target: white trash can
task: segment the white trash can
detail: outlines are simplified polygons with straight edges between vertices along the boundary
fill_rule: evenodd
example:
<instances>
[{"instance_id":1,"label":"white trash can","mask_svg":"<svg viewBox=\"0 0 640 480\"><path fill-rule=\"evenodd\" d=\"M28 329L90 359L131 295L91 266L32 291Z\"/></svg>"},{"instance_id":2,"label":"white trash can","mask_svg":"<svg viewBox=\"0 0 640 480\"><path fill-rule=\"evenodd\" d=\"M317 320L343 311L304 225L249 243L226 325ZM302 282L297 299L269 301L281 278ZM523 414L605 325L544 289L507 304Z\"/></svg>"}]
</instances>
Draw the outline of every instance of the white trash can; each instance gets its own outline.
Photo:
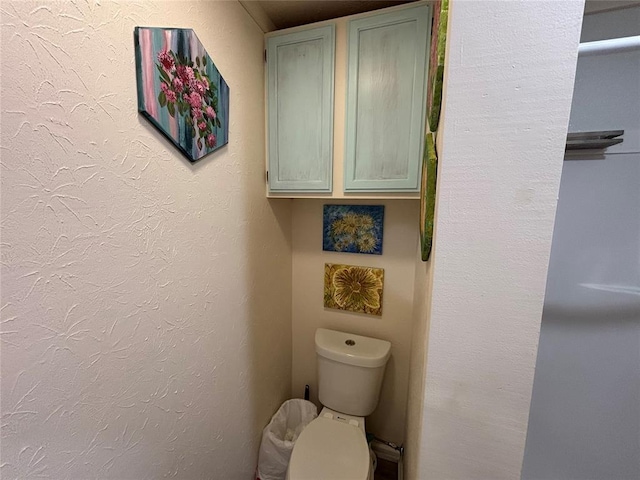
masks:
<instances>
[{"instance_id":1,"label":"white trash can","mask_svg":"<svg viewBox=\"0 0 640 480\"><path fill-rule=\"evenodd\" d=\"M304 428L317 417L317 408L312 402L301 399L292 399L284 402L263 431L256 474L256 478L260 480L285 480L288 465L295 442Z\"/></svg>"}]
</instances>

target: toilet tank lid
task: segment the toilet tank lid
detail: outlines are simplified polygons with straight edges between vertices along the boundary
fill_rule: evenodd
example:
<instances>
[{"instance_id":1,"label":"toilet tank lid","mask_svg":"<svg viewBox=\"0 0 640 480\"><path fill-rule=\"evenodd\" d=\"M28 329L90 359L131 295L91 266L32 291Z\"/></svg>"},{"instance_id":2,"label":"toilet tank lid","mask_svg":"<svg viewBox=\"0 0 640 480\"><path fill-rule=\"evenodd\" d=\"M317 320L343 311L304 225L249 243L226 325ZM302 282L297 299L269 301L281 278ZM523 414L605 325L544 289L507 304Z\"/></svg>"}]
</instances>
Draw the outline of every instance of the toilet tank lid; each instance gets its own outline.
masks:
<instances>
[{"instance_id":1,"label":"toilet tank lid","mask_svg":"<svg viewBox=\"0 0 640 480\"><path fill-rule=\"evenodd\" d=\"M316 353L321 356L339 362L356 366L373 368L385 365L390 355L391 343L387 341L363 336L357 335L321 328L318 328L315 335Z\"/></svg>"}]
</instances>

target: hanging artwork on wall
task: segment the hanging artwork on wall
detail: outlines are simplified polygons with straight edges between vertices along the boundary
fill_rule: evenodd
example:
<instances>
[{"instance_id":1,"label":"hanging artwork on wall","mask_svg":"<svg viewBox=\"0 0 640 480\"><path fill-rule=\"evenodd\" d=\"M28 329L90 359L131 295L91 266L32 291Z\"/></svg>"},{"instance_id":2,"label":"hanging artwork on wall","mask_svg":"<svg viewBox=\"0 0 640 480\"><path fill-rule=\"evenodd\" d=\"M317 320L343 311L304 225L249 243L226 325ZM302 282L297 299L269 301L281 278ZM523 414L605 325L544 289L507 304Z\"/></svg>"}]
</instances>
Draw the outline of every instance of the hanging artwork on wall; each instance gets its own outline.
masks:
<instances>
[{"instance_id":1,"label":"hanging artwork on wall","mask_svg":"<svg viewBox=\"0 0 640 480\"><path fill-rule=\"evenodd\" d=\"M324 280L324 307L378 316L382 316L382 306L384 275L384 270L379 268L334 264L326 263L325 267Z\"/></svg>"},{"instance_id":2,"label":"hanging artwork on wall","mask_svg":"<svg viewBox=\"0 0 640 480\"><path fill-rule=\"evenodd\" d=\"M432 133L437 130L441 108L446 43L446 39L448 16L448 0L435 0L433 7L433 18L430 45L430 55L428 75L427 98L428 118L429 128Z\"/></svg>"},{"instance_id":3,"label":"hanging artwork on wall","mask_svg":"<svg viewBox=\"0 0 640 480\"><path fill-rule=\"evenodd\" d=\"M192 29L136 27L134 33L138 102L138 110L192 162L218 149L228 143L229 111L229 88L195 33Z\"/></svg>"},{"instance_id":4,"label":"hanging artwork on wall","mask_svg":"<svg viewBox=\"0 0 640 480\"><path fill-rule=\"evenodd\" d=\"M434 142L434 137L433 133L427 133L425 141L422 170L420 200L420 227L421 257L423 261L428 261L432 250L436 193L437 169L438 160Z\"/></svg>"},{"instance_id":5,"label":"hanging artwork on wall","mask_svg":"<svg viewBox=\"0 0 640 480\"><path fill-rule=\"evenodd\" d=\"M323 216L323 251L331 251L382 255L384 205L324 205Z\"/></svg>"}]
</instances>

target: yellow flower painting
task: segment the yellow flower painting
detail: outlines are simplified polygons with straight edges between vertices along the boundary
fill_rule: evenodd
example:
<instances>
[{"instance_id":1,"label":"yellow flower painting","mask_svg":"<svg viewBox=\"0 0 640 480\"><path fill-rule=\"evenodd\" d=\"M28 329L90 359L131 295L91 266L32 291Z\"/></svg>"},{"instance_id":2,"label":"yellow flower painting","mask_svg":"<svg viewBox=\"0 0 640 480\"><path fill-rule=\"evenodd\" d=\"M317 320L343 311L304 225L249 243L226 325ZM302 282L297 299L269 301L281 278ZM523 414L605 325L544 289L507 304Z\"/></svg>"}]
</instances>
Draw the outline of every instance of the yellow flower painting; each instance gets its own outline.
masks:
<instances>
[{"instance_id":1,"label":"yellow flower painting","mask_svg":"<svg viewBox=\"0 0 640 480\"><path fill-rule=\"evenodd\" d=\"M326 263L325 267L324 286L324 307L378 316L382 316L382 305L384 274L384 269L377 268Z\"/></svg>"}]
</instances>

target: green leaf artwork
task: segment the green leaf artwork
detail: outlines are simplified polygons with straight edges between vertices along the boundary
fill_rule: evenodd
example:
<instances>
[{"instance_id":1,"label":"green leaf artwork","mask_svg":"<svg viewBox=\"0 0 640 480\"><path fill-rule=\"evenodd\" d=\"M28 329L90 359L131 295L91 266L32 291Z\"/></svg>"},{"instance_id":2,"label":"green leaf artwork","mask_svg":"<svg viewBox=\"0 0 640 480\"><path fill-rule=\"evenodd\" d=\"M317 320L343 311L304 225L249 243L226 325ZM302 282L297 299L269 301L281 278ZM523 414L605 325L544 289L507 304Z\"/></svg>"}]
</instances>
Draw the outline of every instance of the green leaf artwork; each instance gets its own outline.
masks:
<instances>
[{"instance_id":1,"label":"green leaf artwork","mask_svg":"<svg viewBox=\"0 0 640 480\"><path fill-rule=\"evenodd\" d=\"M432 132L426 135L422 171L420 200L420 227L421 257L423 261L428 261L432 250L433 239L437 175L437 168L438 160L434 142L434 136Z\"/></svg>"},{"instance_id":2,"label":"green leaf artwork","mask_svg":"<svg viewBox=\"0 0 640 480\"><path fill-rule=\"evenodd\" d=\"M429 74L427 92L428 122L430 131L435 132L438 126L441 108L446 45L446 38L448 18L448 0L437 0L434 4L434 10L431 37L429 69Z\"/></svg>"}]
</instances>

